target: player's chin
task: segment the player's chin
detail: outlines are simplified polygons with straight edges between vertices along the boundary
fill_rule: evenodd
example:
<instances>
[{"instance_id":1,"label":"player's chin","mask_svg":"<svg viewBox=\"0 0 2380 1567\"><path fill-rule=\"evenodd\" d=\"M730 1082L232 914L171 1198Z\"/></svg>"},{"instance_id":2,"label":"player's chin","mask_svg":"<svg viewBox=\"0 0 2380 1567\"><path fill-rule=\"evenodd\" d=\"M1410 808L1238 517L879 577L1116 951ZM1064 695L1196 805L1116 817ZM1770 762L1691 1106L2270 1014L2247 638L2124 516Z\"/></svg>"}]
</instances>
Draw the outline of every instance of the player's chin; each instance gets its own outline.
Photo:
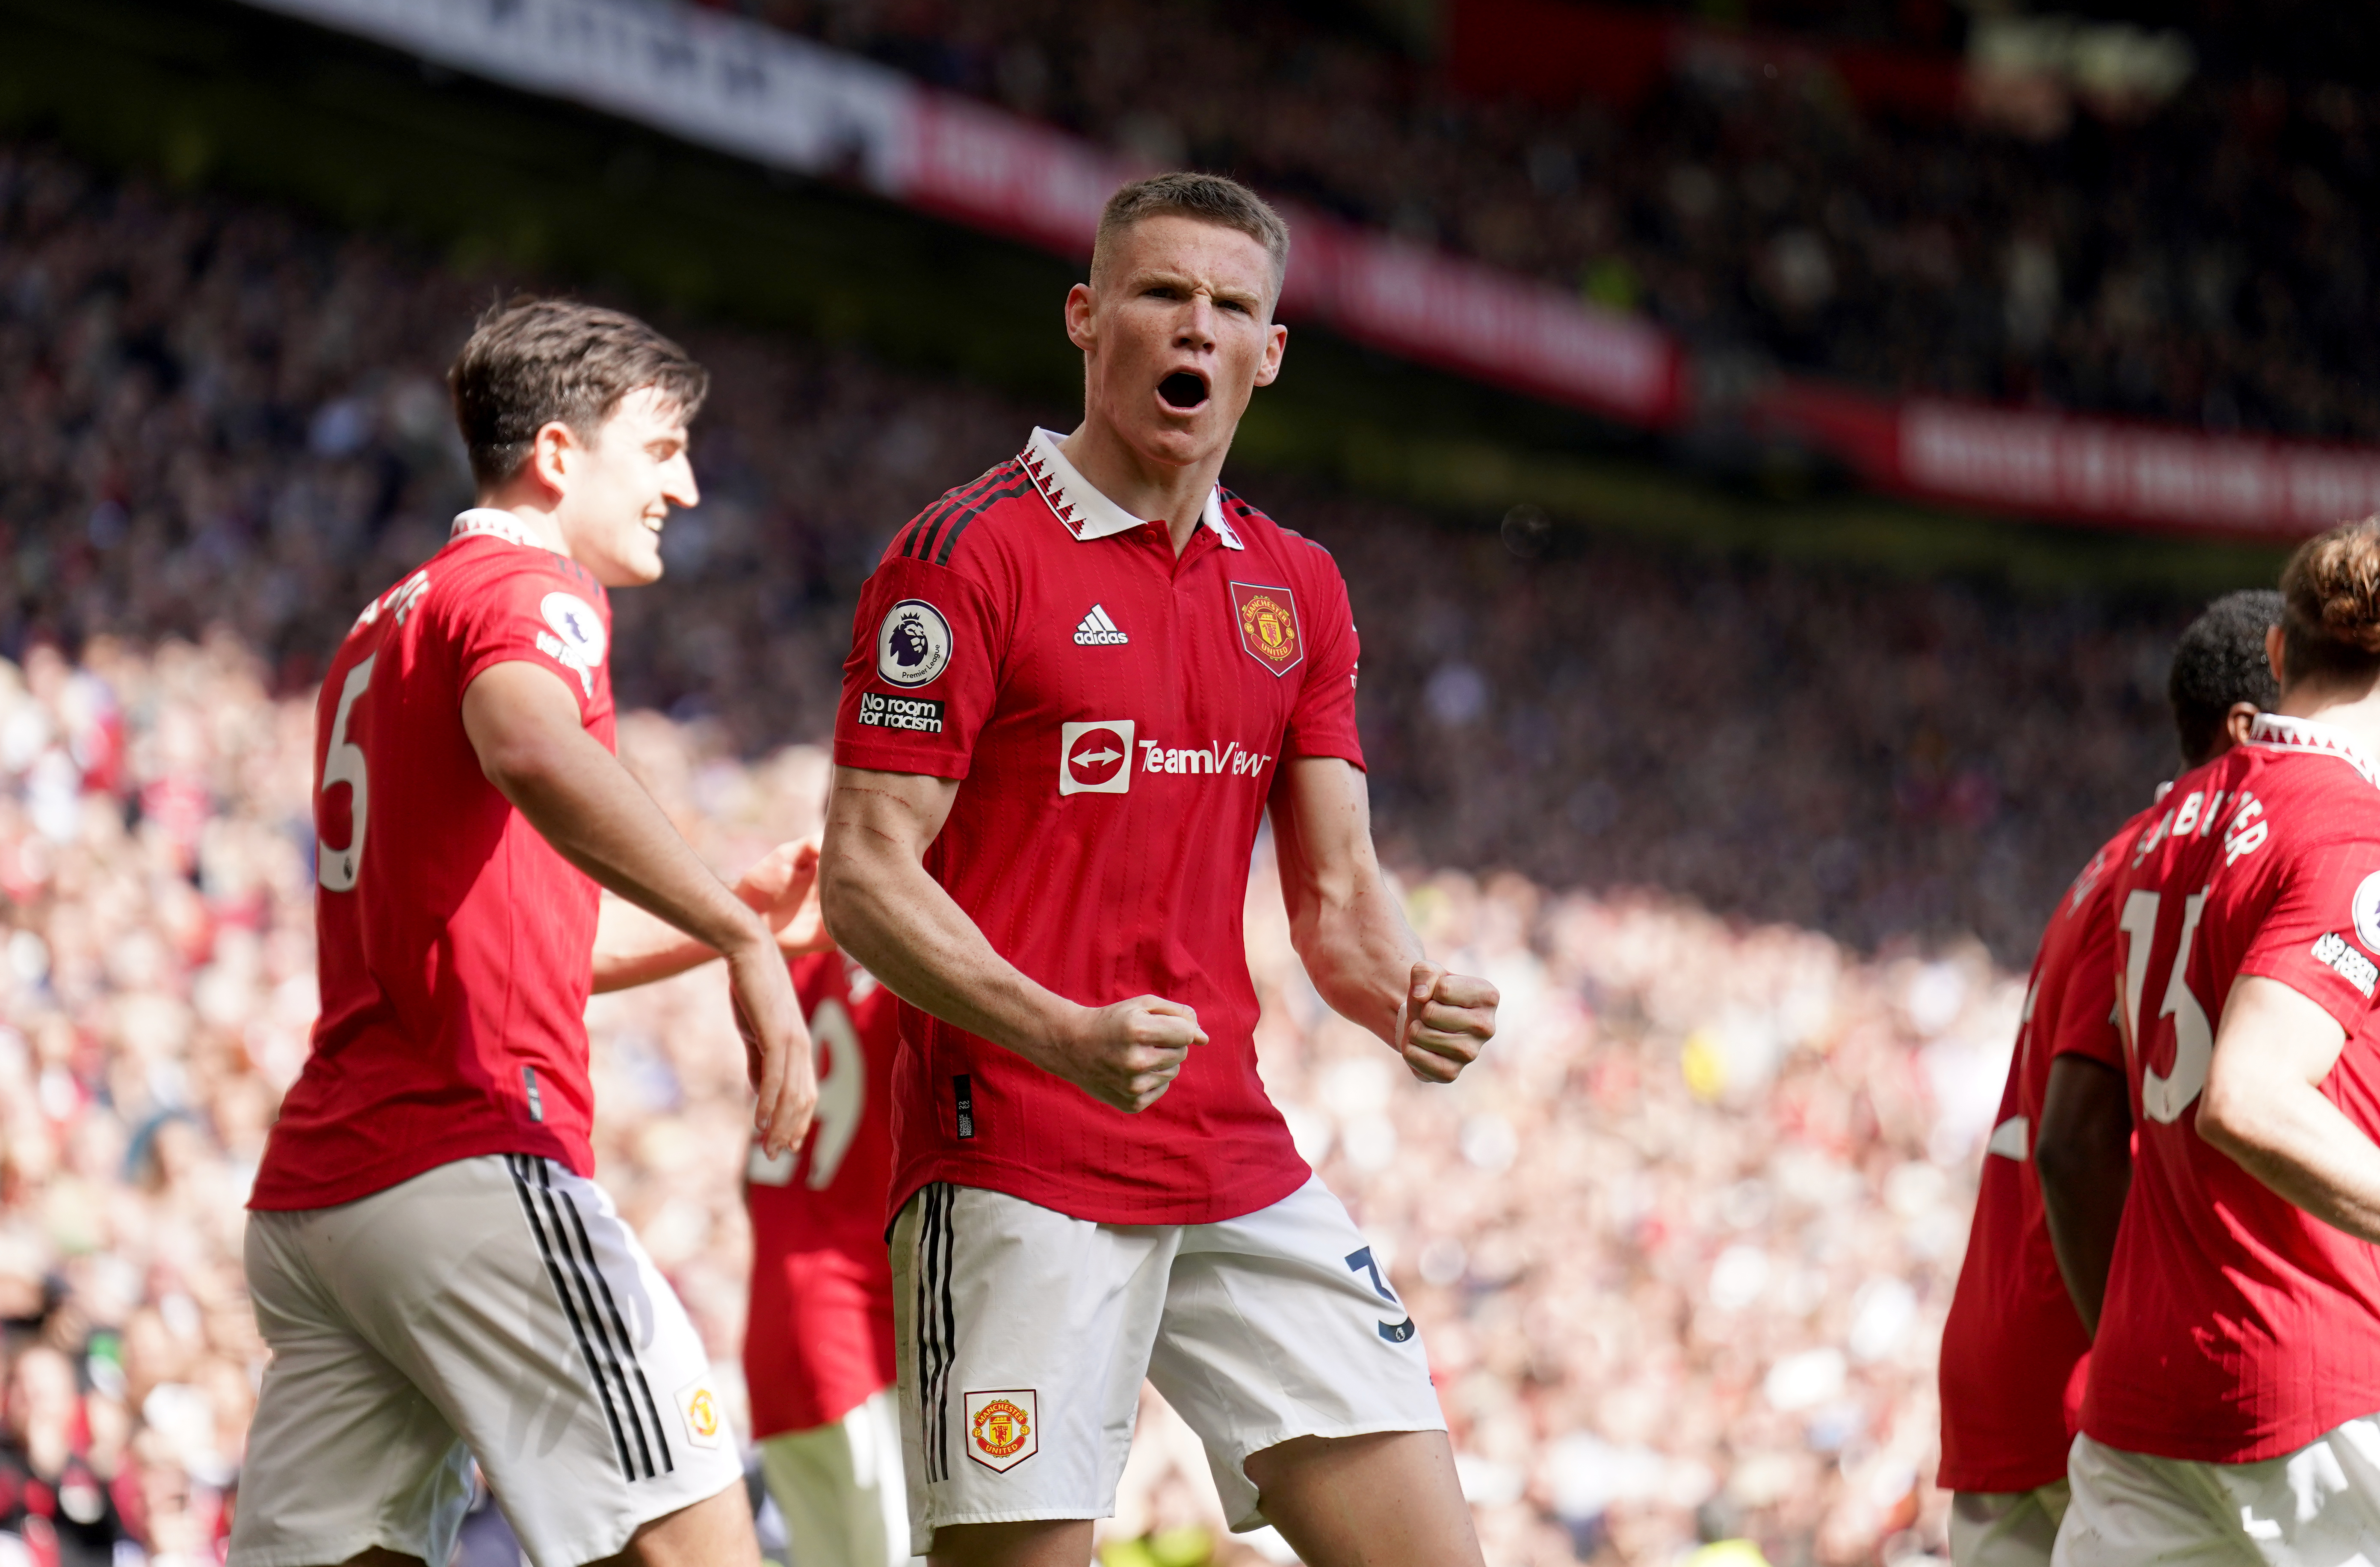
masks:
<instances>
[{"instance_id":1,"label":"player's chin","mask_svg":"<svg viewBox=\"0 0 2380 1567\"><path fill-rule=\"evenodd\" d=\"M661 579L665 574L665 566L657 541L641 543L623 552L615 560L613 574L616 579L606 583L607 587L626 587L649 585Z\"/></svg>"}]
</instances>

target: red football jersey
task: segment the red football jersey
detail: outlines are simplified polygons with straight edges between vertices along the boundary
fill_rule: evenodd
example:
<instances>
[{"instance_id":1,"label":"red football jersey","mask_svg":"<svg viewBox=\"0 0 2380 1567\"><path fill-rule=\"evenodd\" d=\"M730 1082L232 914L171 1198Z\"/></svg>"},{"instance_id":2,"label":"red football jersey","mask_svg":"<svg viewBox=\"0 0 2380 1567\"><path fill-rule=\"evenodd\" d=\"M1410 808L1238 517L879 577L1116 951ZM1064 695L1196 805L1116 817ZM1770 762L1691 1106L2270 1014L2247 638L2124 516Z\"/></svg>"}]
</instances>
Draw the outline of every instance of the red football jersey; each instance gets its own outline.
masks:
<instances>
[{"instance_id":1,"label":"red football jersey","mask_svg":"<svg viewBox=\"0 0 2380 1567\"><path fill-rule=\"evenodd\" d=\"M2029 1490L2063 1477L2091 1341L2063 1283L2048 1237L2032 1153L2055 1056L2082 1054L2121 1073L2125 1062L2115 1017L2113 874L2156 813L2154 807L2130 821L2095 855L2054 909L2039 944L2001 1105L1986 1149L1969 1247L1948 1318L1939 1365L1943 1445L1937 1484L1948 1489L2001 1493Z\"/></svg>"},{"instance_id":2,"label":"red football jersey","mask_svg":"<svg viewBox=\"0 0 2380 1567\"><path fill-rule=\"evenodd\" d=\"M744 1356L756 1438L825 1426L894 1380L892 1279L883 1222L892 1163L891 1116L892 1065L900 1031L896 999L858 965L831 951L798 959L792 970L819 1061L819 1100L811 1129L797 1150L771 1160L755 1141L747 1171L747 1199L754 1232L754 1257Z\"/></svg>"},{"instance_id":3,"label":"red football jersey","mask_svg":"<svg viewBox=\"0 0 2380 1567\"><path fill-rule=\"evenodd\" d=\"M896 536L863 592L837 724L836 760L848 767L960 779L956 799L926 866L1004 957L1050 990L1091 1006L1153 992L1192 1006L1208 1036L1163 1098L1137 1117L1106 1106L1002 1049L905 1006L896 1074L894 1208L929 1181L998 1190L1081 1219L1123 1223L1214 1221L1269 1206L1309 1178L1258 1076L1252 1034L1259 1014L1242 940L1242 906L1254 841L1281 756L1330 756L1361 765L1353 699L1358 646L1343 582L1328 553L1219 488L1178 560L1164 525L1134 518L1082 480L1042 430L1021 455L929 508Z\"/></svg>"},{"instance_id":4,"label":"red football jersey","mask_svg":"<svg viewBox=\"0 0 2380 1567\"><path fill-rule=\"evenodd\" d=\"M550 669L579 705L588 732L610 747L615 722L606 661L611 622L606 591L569 559L534 544L504 512L471 510L458 518L449 544L364 611L335 655L318 698L315 771L319 1015L310 1057L272 1132L250 1199L259 1209L310 1209L349 1202L457 1159L507 1151L551 1157L583 1175L592 1173L586 1009L598 899L596 884L562 858L485 777L461 721L463 691L486 668L515 660Z\"/></svg>"},{"instance_id":5,"label":"red football jersey","mask_svg":"<svg viewBox=\"0 0 2380 1567\"><path fill-rule=\"evenodd\" d=\"M2137 1130L2135 1164L2082 1413L2082 1429L2118 1450L2230 1464L2282 1456L2350 1419L2380 1412L2380 1253L2289 1203L2199 1136L2194 1123L2216 1035L2235 975L2267 976L2317 1002L2345 1028L2348 1041L2323 1090L2368 1136L2380 1128L2380 1032L2372 1004L2380 952L2380 772L2333 728L2270 714L2258 719L2251 743L2183 777L2122 869L2114 891L2122 1001L2133 1031L2128 1067Z\"/></svg>"}]
</instances>

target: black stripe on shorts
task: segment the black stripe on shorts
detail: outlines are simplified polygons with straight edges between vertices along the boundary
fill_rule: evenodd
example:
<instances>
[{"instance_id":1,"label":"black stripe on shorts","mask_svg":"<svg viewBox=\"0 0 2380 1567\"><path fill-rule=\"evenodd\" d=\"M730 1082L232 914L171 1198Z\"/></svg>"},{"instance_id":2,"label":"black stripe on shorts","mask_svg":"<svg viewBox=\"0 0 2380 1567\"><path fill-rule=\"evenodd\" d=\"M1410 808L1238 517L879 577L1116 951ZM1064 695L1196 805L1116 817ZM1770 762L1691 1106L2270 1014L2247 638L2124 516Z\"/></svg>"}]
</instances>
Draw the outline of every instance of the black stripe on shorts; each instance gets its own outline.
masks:
<instances>
[{"instance_id":1,"label":"black stripe on shorts","mask_svg":"<svg viewBox=\"0 0 2380 1567\"><path fill-rule=\"evenodd\" d=\"M642 1369L607 1286L595 1264L583 1221L567 1193L553 1189L549 1162L538 1157L507 1153L504 1157L532 1235L593 1384L624 1475L630 1480L650 1479L674 1468ZM629 1369L645 1396L642 1416L629 1384ZM609 1322L598 1306L597 1291L609 1311ZM662 1452L658 1468L652 1456L655 1444Z\"/></svg>"}]
</instances>

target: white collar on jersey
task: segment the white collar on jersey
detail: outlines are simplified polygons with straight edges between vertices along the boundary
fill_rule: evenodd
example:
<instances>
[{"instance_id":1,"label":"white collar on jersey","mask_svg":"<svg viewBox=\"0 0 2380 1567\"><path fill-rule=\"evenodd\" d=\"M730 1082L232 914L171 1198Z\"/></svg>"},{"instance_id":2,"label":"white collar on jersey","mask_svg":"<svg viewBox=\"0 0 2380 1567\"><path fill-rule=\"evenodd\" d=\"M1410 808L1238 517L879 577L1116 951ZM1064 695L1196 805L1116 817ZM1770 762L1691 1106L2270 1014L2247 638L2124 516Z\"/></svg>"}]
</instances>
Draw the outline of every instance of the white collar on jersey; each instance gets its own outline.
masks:
<instances>
[{"instance_id":1,"label":"white collar on jersey","mask_svg":"<svg viewBox=\"0 0 2380 1567\"><path fill-rule=\"evenodd\" d=\"M494 537L519 546L551 550L549 546L532 535L510 512L493 508L474 507L465 510L455 517L450 530L450 541L474 536Z\"/></svg>"},{"instance_id":2,"label":"white collar on jersey","mask_svg":"<svg viewBox=\"0 0 2380 1567\"><path fill-rule=\"evenodd\" d=\"M1018 459L1057 517L1079 541L1113 536L1145 525L1144 519L1133 516L1099 491L1062 455L1059 443L1067 437L1037 426ZM1239 551L1245 546L1222 514L1220 487L1209 492L1202 510L1201 524L1215 532L1223 546Z\"/></svg>"},{"instance_id":3,"label":"white collar on jersey","mask_svg":"<svg viewBox=\"0 0 2380 1567\"><path fill-rule=\"evenodd\" d=\"M2263 712L2253 721L2250 743L2288 750L2332 755L2352 765L2367 783L2380 789L2380 769L2341 729L2309 719Z\"/></svg>"}]
</instances>

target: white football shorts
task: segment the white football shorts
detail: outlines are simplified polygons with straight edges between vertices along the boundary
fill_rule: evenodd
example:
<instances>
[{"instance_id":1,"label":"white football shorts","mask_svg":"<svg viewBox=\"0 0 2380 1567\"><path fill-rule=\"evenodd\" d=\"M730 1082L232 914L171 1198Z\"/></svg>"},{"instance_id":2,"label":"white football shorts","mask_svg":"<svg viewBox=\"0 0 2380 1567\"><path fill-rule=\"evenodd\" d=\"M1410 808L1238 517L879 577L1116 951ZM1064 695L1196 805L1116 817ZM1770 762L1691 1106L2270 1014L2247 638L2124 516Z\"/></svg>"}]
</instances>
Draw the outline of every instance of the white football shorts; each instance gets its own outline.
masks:
<instances>
[{"instance_id":1,"label":"white football shorts","mask_svg":"<svg viewBox=\"0 0 2380 1567\"><path fill-rule=\"evenodd\" d=\"M2069 1502L2070 1482L2061 1479L2030 1490L2003 1493L1955 1491L1949 1524L1949 1542L1952 1567L2051 1567L2054 1542Z\"/></svg>"},{"instance_id":2,"label":"white football shorts","mask_svg":"<svg viewBox=\"0 0 2380 1567\"><path fill-rule=\"evenodd\" d=\"M2266 1461L2236 1464L2170 1459L2118 1450L2080 1435L2070 1454L2071 1498L2053 1557L2057 1567L2113 1567L2154 1563L2161 1567L2226 1567L2260 1562L2294 1567L2337 1567L2380 1560L2380 1417L2350 1420L2294 1452Z\"/></svg>"},{"instance_id":3,"label":"white football shorts","mask_svg":"<svg viewBox=\"0 0 2380 1567\"><path fill-rule=\"evenodd\" d=\"M598 1185L543 1158L503 1154L455 1160L353 1203L320 1209L250 1213L245 1272L261 1333L272 1351L248 1445L229 1554L230 1567L320 1567L378 1546L435 1564L450 1560L478 1464L533 1567L571 1567L618 1554L638 1527L742 1483L741 1461L700 1342L677 1298Z\"/></svg>"},{"instance_id":4,"label":"white football shorts","mask_svg":"<svg viewBox=\"0 0 2380 1567\"><path fill-rule=\"evenodd\" d=\"M1111 1516L1145 1377L1199 1436L1233 1531L1263 1527L1257 1489L1243 1470L1249 1456L1292 1439L1446 1428L1417 1332L1344 1209L1318 1178L1278 1203L1240 1218L1200 1225L1111 1225L1075 1219L1002 1193L947 1184L927 1186L904 1208L892 1235L898 1375L913 1551L924 1556L941 1525Z\"/></svg>"},{"instance_id":5,"label":"white football shorts","mask_svg":"<svg viewBox=\"0 0 2380 1567\"><path fill-rule=\"evenodd\" d=\"M765 1484L782 1512L795 1558L804 1567L910 1567L909 1531L897 1399L889 1387L875 1393L832 1424L773 1435L759 1443Z\"/></svg>"}]
</instances>

